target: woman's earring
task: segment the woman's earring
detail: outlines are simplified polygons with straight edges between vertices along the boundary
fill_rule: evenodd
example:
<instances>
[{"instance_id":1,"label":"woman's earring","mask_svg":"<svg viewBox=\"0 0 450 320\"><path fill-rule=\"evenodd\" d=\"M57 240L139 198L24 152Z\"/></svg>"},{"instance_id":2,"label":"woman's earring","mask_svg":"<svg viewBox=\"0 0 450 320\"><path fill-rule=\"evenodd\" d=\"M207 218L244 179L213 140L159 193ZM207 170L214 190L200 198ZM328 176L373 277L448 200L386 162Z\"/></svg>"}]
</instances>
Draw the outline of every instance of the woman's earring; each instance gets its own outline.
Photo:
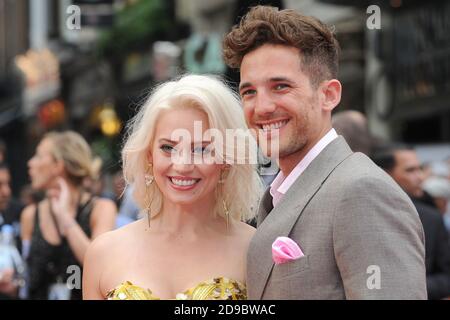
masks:
<instances>
[{"instance_id":1,"label":"woman's earring","mask_svg":"<svg viewBox=\"0 0 450 320\"><path fill-rule=\"evenodd\" d=\"M226 203L225 199L222 200L223 209L225 214L227 229L229 228L229 211L227 206ZM223 185L226 179L226 170L222 170L220 176L218 183L222 185ZM221 187L223 194L223 186L222 189Z\"/></svg>"},{"instance_id":2,"label":"woman's earring","mask_svg":"<svg viewBox=\"0 0 450 320\"><path fill-rule=\"evenodd\" d=\"M146 191L147 204L144 210L147 216L148 221L148 225L150 228L151 212L150 208L151 204L151 200L148 199L148 189L153 182L154 181L154 177L151 171L152 165L150 162L148 165L147 173L144 175L145 185L147 190Z\"/></svg>"},{"instance_id":3,"label":"woman's earring","mask_svg":"<svg viewBox=\"0 0 450 320\"><path fill-rule=\"evenodd\" d=\"M228 208L226 204L225 200L222 200L224 212L226 217L226 221L227 229L228 231L229 225L229 213Z\"/></svg>"},{"instance_id":4,"label":"woman's earring","mask_svg":"<svg viewBox=\"0 0 450 320\"><path fill-rule=\"evenodd\" d=\"M152 169L152 164L149 163L148 166L149 167L147 172L144 176L145 182L146 187L149 187L152 183L154 180L154 176L151 174L150 173L151 167Z\"/></svg>"}]
</instances>

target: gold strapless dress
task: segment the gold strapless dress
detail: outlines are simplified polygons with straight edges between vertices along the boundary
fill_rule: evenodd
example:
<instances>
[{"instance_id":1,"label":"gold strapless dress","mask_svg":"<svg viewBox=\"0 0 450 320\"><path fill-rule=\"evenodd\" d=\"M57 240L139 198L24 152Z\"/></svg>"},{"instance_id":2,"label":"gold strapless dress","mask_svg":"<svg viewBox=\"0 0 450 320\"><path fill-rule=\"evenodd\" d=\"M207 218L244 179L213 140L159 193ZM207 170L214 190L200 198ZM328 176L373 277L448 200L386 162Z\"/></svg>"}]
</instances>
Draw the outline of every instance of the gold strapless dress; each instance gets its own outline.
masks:
<instances>
[{"instance_id":1,"label":"gold strapless dress","mask_svg":"<svg viewBox=\"0 0 450 320\"><path fill-rule=\"evenodd\" d=\"M176 295L175 300L247 300L247 294L245 285L235 280L222 277L218 277L207 281L202 282L195 286L183 292ZM160 298L154 295L151 290L137 286L128 281L127 281L107 293L107 300L160 300Z\"/></svg>"}]
</instances>

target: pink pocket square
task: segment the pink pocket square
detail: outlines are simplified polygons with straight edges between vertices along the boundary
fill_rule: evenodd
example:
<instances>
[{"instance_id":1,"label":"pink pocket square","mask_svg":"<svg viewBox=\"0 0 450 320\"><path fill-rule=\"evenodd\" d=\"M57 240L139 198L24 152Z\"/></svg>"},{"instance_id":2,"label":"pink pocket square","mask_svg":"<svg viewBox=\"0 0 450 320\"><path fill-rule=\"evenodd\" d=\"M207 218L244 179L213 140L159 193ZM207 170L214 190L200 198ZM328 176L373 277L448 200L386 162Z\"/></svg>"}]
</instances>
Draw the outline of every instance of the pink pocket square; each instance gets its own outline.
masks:
<instances>
[{"instance_id":1,"label":"pink pocket square","mask_svg":"<svg viewBox=\"0 0 450 320\"><path fill-rule=\"evenodd\" d=\"M303 252L297 244L291 239L287 237L279 237L272 243L272 254L273 260L275 264L280 264L297 259L304 256Z\"/></svg>"}]
</instances>

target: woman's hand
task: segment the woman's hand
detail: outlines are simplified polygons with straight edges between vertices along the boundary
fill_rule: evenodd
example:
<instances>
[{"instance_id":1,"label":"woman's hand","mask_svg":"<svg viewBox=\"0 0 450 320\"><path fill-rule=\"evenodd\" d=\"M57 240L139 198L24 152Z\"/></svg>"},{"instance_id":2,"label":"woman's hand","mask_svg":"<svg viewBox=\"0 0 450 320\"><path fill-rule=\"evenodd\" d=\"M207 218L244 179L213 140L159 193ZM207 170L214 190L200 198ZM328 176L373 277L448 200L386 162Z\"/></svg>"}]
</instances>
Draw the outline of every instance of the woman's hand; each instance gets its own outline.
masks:
<instances>
[{"instance_id":1,"label":"woman's hand","mask_svg":"<svg viewBox=\"0 0 450 320\"><path fill-rule=\"evenodd\" d=\"M61 234L65 235L68 228L75 224L76 224L75 218L76 210L76 202L72 197L67 183L63 178L58 178L57 183L59 188L50 189L48 193L51 207L56 219L58 226L57 226Z\"/></svg>"}]
</instances>

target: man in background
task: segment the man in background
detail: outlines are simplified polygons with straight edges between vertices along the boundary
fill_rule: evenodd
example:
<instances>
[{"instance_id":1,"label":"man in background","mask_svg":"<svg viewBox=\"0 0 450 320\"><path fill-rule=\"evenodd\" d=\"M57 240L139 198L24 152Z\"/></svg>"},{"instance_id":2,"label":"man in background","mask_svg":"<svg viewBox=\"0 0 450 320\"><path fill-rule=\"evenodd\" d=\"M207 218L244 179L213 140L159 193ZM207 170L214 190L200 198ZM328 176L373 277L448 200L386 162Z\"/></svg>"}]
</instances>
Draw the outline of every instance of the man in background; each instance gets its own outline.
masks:
<instances>
[{"instance_id":1,"label":"man in background","mask_svg":"<svg viewBox=\"0 0 450 320\"><path fill-rule=\"evenodd\" d=\"M15 230L15 235L17 240L20 231L20 227L19 223L20 219L20 213L22 210L22 206L16 201L12 199L12 194L10 186L11 176L8 167L2 162L0 162L0 230L3 225L8 224L13 226ZM17 294L17 287L12 280L13 273L8 271L6 272L0 273L0 299L9 299L14 298ZM16 244L18 243L16 239Z\"/></svg>"},{"instance_id":2,"label":"man in background","mask_svg":"<svg viewBox=\"0 0 450 320\"><path fill-rule=\"evenodd\" d=\"M358 111L352 110L336 112L332 117L332 125L338 134L343 136L353 152L361 152L369 156L371 154L373 143L373 139L370 133L367 120L364 114Z\"/></svg>"},{"instance_id":3,"label":"man in background","mask_svg":"<svg viewBox=\"0 0 450 320\"><path fill-rule=\"evenodd\" d=\"M450 249L447 232L441 214L437 210L421 200L424 195L423 185L424 180L424 176L421 165L416 152L412 147L404 145L394 145L379 149L373 156L373 161L386 171L390 175L410 197L415 205L424 228L425 238L425 258L427 278L428 299L441 299L450 297Z\"/></svg>"}]
</instances>

